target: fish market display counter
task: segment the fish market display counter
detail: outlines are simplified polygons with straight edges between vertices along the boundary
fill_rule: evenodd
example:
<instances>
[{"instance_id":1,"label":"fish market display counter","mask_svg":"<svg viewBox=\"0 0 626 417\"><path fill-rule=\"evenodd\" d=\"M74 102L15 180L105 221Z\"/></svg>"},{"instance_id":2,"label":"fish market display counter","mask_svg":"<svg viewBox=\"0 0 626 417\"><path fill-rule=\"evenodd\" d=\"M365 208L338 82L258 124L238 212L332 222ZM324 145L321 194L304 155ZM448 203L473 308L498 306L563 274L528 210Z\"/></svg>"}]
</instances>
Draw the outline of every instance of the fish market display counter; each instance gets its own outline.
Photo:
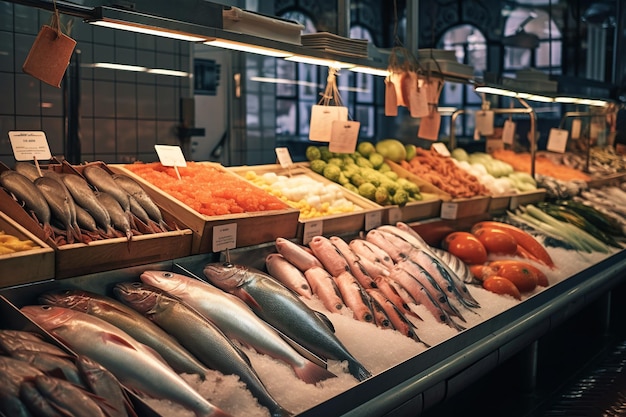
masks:
<instances>
[{"instance_id":1,"label":"fish market display counter","mask_svg":"<svg viewBox=\"0 0 626 417\"><path fill-rule=\"evenodd\" d=\"M626 281L626 251L620 251L582 271L549 287L506 310L427 349L413 357L383 371L345 391L298 414L302 417L315 416L356 416L415 415L447 399L537 340L584 307ZM0 291L0 328L22 329L32 326L17 308L36 302L37 296L45 291L61 288L77 288L106 294L116 282L136 280L139 274L148 269L157 269L200 276L206 263L218 261L216 254L199 255L168 261L61 280L47 280L25 285L6 288ZM264 259L263 254L273 251L273 245L261 245L249 250L237 250L230 253L231 261L235 262L239 259ZM147 406L142 412L149 416L157 415ZM256 251L251 257L250 250Z\"/></svg>"}]
</instances>

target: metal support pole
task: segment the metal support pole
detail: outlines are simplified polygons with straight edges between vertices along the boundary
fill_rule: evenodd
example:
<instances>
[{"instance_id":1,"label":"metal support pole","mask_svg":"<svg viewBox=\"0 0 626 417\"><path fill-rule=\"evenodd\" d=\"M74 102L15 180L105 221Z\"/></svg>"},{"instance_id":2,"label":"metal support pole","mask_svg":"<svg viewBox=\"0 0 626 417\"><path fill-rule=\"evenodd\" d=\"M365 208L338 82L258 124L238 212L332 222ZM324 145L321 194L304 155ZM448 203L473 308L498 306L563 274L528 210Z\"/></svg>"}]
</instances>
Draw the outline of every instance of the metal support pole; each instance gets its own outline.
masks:
<instances>
[{"instance_id":1,"label":"metal support pole","mask_svg":"<svg viewBox=\"0 0 626 417\"><path fill-rule=\"evenodd\" d=\"M406 31L404 44L408 51L409 51L417 56L417 52L419 47L419 13L418 15L419 7L419 0L408 0L406 3Z\"/></svg>"},{"instance_id":2,"label":"metal support pole","mask_svg":"<svg viewBox=\"0 0 626 417\"><path fill-rule=\"evenodd\" d=\"M350 0L337 0L337 35L344 37L349 37L350 29Z\"/></svg>"}]
</instances>

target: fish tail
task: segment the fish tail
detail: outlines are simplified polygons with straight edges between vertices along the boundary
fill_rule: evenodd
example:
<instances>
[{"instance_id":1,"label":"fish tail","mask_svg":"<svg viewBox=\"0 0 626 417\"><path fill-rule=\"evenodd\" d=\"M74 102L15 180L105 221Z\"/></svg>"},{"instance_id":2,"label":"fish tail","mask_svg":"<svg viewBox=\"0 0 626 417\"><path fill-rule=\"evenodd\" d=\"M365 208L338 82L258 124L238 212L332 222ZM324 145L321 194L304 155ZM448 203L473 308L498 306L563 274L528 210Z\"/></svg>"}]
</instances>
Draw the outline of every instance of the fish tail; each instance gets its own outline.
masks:
<instances>
[{"instance_id":1,"label":"fish tail","mask_svg":"<svg viewBox=\"0 0 626 417\"><path fill-rule=\"evenodd\" d=\"M367 379L372 376L371 372L367 370L364 366L355 359L353 359L348 362L348 367L351 374L360 381Z\"/></svg>"},{"instance_id":2,"label":"fish tail","mask_svg":"<svg viewBox=\"0 0 626 417\"><path fill-rule=\"evenodd\" d=\"M70 244L74 243L75 239L75 234L72 226L68 224L65 231L66 235L66 240L68 244Z\"/></svg>"},{"instance_id":3,"label":"fish tail","mask_svg":"<svg viewBox=\"0 0 626 417\"><path fill-rule=\"evenodd\" d=\"M325 368L307 360L303 366L299 367L294 366L293 369L298 378L305 382L310 384L314 384L320 381L335 377L337 376Z\"/></svg>"}]
</instances>

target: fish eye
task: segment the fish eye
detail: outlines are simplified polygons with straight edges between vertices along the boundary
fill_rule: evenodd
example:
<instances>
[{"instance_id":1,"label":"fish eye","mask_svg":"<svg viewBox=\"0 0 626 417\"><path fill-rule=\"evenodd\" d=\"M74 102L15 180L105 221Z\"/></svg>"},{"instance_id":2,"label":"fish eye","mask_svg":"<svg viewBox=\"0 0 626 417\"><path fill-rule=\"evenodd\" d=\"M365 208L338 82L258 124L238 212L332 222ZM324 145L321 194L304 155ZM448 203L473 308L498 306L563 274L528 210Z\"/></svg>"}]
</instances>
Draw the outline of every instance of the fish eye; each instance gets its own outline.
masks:
<instances>
[{"instance_id":1,"label":"fish eye","mask_svg":"<svg viewBox=\"0 0 626 417\"><path fill-rule=\"evenodd\" d=\"M132 287L139 288L141 285L141 283L139 282L132 282L131 285Z\"/></svg>"},{"instance_id":2,"label":"fish eye","mask_svg":"<svg viewBox=\"0 0 626 417\"><path fill-rule=\"evenodd\" d=\"M164 272L163 275L164 277L169 278L173 277L173 274L170 272Z\"/></svg>"},{"instance_id":3,"label":"fish eye","mask_svg":"<svg viewBox=\"0 0 626 417\"><path fill-rule=\"evenodd\" d=\"M52 309L52 306L48 305L45 305L41 306L41 309L44 310L48 310Z\"/></svg>"},{"instance_id":4,"label":"fish eye","mask_svg":"<svg viewBox=\"0 0 626 417\"><path fill-rule=\"evenodd\" d=\"M221 265L226 268L231 268L235 266L231 263L229 262L225 262Z\"/></svg>"}]
</instances>

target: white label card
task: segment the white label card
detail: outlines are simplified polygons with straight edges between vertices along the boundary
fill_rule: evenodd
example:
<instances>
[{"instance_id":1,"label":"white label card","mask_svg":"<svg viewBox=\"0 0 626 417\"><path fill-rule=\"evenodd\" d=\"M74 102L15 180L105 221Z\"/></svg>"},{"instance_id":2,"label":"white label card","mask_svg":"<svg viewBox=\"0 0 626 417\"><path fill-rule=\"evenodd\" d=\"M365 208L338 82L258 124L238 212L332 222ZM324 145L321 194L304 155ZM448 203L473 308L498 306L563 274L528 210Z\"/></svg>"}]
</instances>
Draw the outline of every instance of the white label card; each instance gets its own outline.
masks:
<instances>
[{"instance_id":1,"label":"white label card","mask_svg":"<svg viewBox=\"0 0 626 417\"><path fill-rule=\"evenodd\" d=\"M506 120L503 127L502 134L502 140L504 144L513 145L515 136L516 124L514 121L510 120Z\"/></svg>"},{"instance_id":2,"label":"white label card","mask_svg":"<svg viewBox=\"0 0 626 417\"><path fill-rule=\"evenodd\" d=\"M394 225L402 221L402 210L398 207L390 207L388 213L388 222L390 225Z\"/></svg>"},{"instance_id":3,"label":"white label card","mask_svg":"<svg viewBox=\"0 0 626 417\"><path fill-rule=\"evenodd\" d=\"M288 148L284 147L277 147L279 148L275 148L275 150L277 157L278 161L282 168L288 168L292 166L293 162L289 152Z\"/></svg>"},{"instance_id":4,"label":"white label card","mask_svg":"<svg viewBox=\"0 0 626 417\"><path fill-rule=\"evenodd\" d=\"M181 167L186 167L186 161L180 146L164 145L154 145L155 149L162 165L166 166Z\"/></svg>"},{"instance_id":5,"label":"white label card","mask_svg":"<svg viewBox=\"0 0 626 417\"><path fill-rule=\"evenodd\" d=\"M570 136L573 139L579 139L580 137L582 124L580 119L574 119L572 120Z\"/></svg>"},{"instance_id":6,"label":"white label card","mask_svg":"<svg viewBox=\"0 0 626 417\"><path fill-rule=\"evenodd\" d=\"M348 121L348 111L347 107L341 106L336 106L312 105L309 134L310 141L329 142L331 139L333 121Z\"/></svg>"},{"instance_id":7,"label":"white label card","mask_svg":"<svg viewBox=\"0 0 626 417\"><path fill-rule=\"evenodd\" d=\"M458 203L450 202L443 202L441 208L441 212L440 217L443 219L455 219L457 218L458 208Z\"/></svg>"},{"instance_id":8,"label":"white label card","mask_svg":"<svg viewBox=\"0 0 626 417\"><path fill-rule=\"evenodd\" d=\"M236 248L237 228L237 223L230 223L213 227L212 244L212 252L220 252L228 249L232 249Z\"/></svg>"},{"instance_id":9,"label":"white label card","mask_svg":"<svg viewBox=\"0 0 626 417\"><path fill-rule=\"evenodd\" d=\"M45 133L42 131L9 131L8 133L15 159L18 161L35 160L48 160L52 158L51 154Z\"/></svg>"},{"instance_id":10,"label":"white label card","mask_svg":"<svg viewBox=\"0 0 626 417\"><path fill-rule=\"evenodd\" d=\"M431 145L431 148L435 150L440 155L448 157L451 156L451 155L445 143L441 142L436 142Z\"/></svg>"},{"instance_id":11,"label":"white label card","mask_svg":"<svg viewBox=\"0 0 626 417\"><path fill-rule=\"evenodd\" d=\"M303 233L303 244L305 245L309 243L315 236L321 236L323 232L323 220L318 220L316 221L308 221L304 222Z\"/></svg>"},{"instance_id":12,"label":"white label card","mask_svg":"<svg viewBox=\"0 0 626 417\"><path fill-rule=\"evenodd\" d=\"M368 231L378 227L381 226L382 222L382 210L375 210L377 211L372 211L365 214L365 230Z\"/></svg>"},{"instance_id":13,"label":"white label card","mask_svg":"<svg viewBox=\"0 0 626 417\"><path fill-rule=\"evenodd\" d=\"M354 153L356 149L356 145L360 127L360 122L352 121L341 121L337 120L332 122L332 131L329 146L329 152L346 153Z\"/></svg>"},{"instance_id":14,"label":"white label card","mask_svg":"<svg viewBox=\"0 0 626 417\"><path fill-rule=\"evenodd\" d=\"M475 123L476 129L480 135L487 136L492 135L494 131L494 112L487 110L481 110L475 113Z\"/></svg>"},{"instance_id":15,"label":"white label card","mask_svg":"<svg viewBox=\"0 0 626 417\"><path fill-rule=\"evenodd\" d=\"M548 139L546 149L549 151L560 153L564 153L566 150L567 142L569 133L566 129L551 128Z\"/></svg>"}]
</instances>

